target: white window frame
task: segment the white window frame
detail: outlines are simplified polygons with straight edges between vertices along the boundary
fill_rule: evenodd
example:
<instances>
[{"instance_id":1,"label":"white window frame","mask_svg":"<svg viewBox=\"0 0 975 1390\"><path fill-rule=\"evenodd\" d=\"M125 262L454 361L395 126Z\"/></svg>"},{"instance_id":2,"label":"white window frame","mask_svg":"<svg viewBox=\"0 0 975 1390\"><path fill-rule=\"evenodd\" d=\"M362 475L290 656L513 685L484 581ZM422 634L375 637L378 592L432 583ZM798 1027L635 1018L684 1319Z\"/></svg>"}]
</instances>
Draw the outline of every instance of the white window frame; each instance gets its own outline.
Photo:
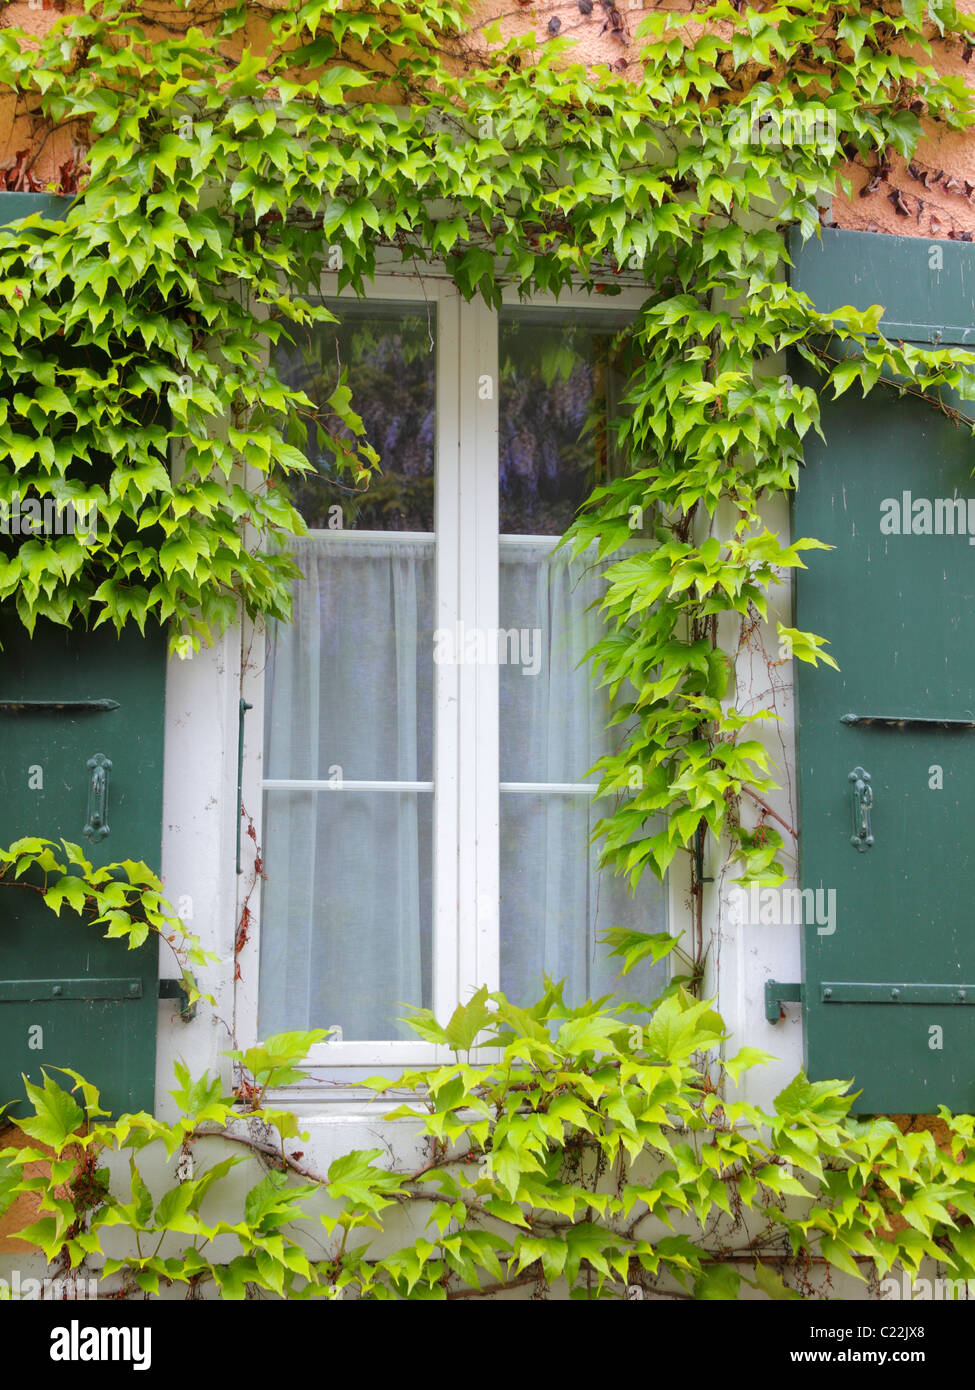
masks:
<instances>
[{"instance_id":1,"label":"white window frame","mask_svg":"<svg viewBox=\"0 0 975 1390\"><path fill-rule=\"evenodd\" d=\"M454 631L457 623L484 631L498 627L499 572L498 475L499 316L479 299L467 303L446 276L379 272L367 286L365 298L436 305L436 627ZM435 665L433 953L433 1010L441 1022L480 985L499 988L500 879L499 672L496 664L441 664ZM383 1075L454 1060L452 1051L417 1041L331 1041L315 1046L308 1057L309 1081L283 1093L291 1105L358 1109L373 1096L353 1083L378 1068ZM242 626L241 696L252 707L245 720L242 798L259 845L263 845L263 750L265 639L262 625L246 621ZM247 940L237 953L234 1019L239 1047L257 1041L261 884L255 885L247 827L242 835L244 871L239 880L237 922L246 903L250 912ZM646 292L633 288L608 301L579 292L533 296L531 307L637 310ZM672 870L667 879L668 919L672 932L690 925L686 888ZM322 298L356 298L349 289L338 295L335 275L322 278ZM504 291L504 305L523 304L515 289ZM534 784L505 784L505 790L534 790ZM343 795L337 790L320 790L319 795Z\"/></svg>"}]
</instances>

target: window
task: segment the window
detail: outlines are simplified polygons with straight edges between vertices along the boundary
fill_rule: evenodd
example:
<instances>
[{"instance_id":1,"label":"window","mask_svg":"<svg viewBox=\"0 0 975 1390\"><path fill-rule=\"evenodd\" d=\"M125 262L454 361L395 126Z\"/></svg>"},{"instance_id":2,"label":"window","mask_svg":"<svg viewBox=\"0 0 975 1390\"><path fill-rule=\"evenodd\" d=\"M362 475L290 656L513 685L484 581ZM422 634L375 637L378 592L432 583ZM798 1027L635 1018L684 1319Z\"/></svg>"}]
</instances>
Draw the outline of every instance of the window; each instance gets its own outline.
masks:
<instances>
[{"instance_id":1,"label":"window","mask_svg":"<svg viewBox=\"0 0 975 1390\"><path fill-rule=\"evenodd\" d=\"M579 506L615 464L610 430L622 384L613 343L624 316L603 306L505 306L500 314L461 301L449 283L426 283L423 297L390 281L364 301L345 297L331 306L341 319L278 358L278 369L318 400L329 394L341 364L383 470L361 495L328 474L324 463L294 486L294 497L312 532L293 547L304 578L295 584L295 623L269 631L264 684L265 738L259 1032L338 1026L342 1038L321 1048L321 1063L353 1067L387 1061L417 1062L432 1055L400 1020L406 1004L433 1008L443 1018L480 983L527 1004L539 994L543 973L565 981L567 1002L614 992L649 999L664 985L662 966L617 980L617 964L596 939L612 925L659 931L666 925L665 893L648 881L634 898L611 872L598 872L590 835L601 813L587 769L612 743L606 702L582 658L600 635L601 566L588 554L573 560L554 548Z\"/></svg>"}]
</instances>

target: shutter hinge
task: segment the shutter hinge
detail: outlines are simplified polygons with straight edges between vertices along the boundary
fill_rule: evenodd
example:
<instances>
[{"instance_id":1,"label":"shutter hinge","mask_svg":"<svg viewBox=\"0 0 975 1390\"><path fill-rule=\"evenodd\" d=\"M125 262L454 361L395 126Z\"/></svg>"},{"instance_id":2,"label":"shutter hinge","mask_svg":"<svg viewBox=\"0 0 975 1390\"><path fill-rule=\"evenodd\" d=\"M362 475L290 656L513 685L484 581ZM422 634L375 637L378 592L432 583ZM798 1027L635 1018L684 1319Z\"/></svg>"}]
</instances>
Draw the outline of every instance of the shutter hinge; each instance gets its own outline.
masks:
<instances>
[{"instance_id":1,"label":"shutter hinge","mask_svg":"<svg viewBox=\"0 0 975 1390\"><path fill-rule=\"evenodd\" d=\"M111 712L120 708L119 702L111 699L98 699L58 700L53 701L16 699L0 699L0 711L19 713L48 713L59 714L65 712Z\"/></svg>"},{"instance_id":2,"label":"shutter hinge","mask_svg":"<svg viewBox=\"0 0 975 1390\"><path fill-rule=\"evenodd\" d=\"M101 978L84 977L78 978L26 979L0 979L0 1003L29 1003L73 1001L106 1001L139 999L143 997L142 979L136 978Z\"/></svg>"}]
</instances>

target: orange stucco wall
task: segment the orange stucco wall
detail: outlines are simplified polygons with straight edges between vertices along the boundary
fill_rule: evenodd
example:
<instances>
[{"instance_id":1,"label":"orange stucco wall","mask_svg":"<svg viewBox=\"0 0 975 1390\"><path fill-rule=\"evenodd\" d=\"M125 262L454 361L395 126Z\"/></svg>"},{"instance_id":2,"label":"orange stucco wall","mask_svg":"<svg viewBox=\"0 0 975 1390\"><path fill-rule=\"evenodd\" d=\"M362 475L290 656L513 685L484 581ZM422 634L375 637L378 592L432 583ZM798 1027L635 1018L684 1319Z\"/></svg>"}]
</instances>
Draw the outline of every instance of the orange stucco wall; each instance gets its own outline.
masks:
<instances>
[{"instance_id":1,"label":"orange stucco wall","mask_svg":"<svg viewBox=\"0 0 975 1390\"><path fill-rule=\"evenodd\" d=\"M852 165L845 171L853 183L852 198L838 191L831 215L840 228L938 239L975 237L975 131L931 135L923 141L909 171L905 160L895 155L888 171L877 182L866 168ZM615 34L600 0L594 0L590 15L583 15L576 0L561 0L551 4L507 5L488 0L475 6L473 20L476 27L500 18L504 35L534 28L542 42L548 41L550 20L559 19L559 33L578 41L572 58L596 69L610 65L639 81L640 66L631 60L631 38L645 10L683 7L678 0L652 6L620 0L617 11L623 32ZM975 88L975 55L966 64L962 42L934 42L931 60L940 72L960 75L969 87ZM958 9L975 14L975 0L959 0Z\"/></svg>"},{"instance_id":2,"label":"orange stucco wall","mask_svg":"<svg viewBox=\"0 0 975 1390\"><path fill-rule=\"evenodd\" d=\"M868 170L852 168L853 196L838 195L834 203L834 216L839 226L849 229L939 239L953 237L968 240L975 236L975 131L933 134L922 141L911 169L900 156L893 157L889 174L872 192L865 191L873 184ZM935 43L930 61L943 73L960 75L970 89L975 87L975 54L965 63L963 45L955 40L951 44ZM975 0L958 0L958 10L975 14ZM896 194L902 200L895 208Z\"/></svg>"}]
</instances>

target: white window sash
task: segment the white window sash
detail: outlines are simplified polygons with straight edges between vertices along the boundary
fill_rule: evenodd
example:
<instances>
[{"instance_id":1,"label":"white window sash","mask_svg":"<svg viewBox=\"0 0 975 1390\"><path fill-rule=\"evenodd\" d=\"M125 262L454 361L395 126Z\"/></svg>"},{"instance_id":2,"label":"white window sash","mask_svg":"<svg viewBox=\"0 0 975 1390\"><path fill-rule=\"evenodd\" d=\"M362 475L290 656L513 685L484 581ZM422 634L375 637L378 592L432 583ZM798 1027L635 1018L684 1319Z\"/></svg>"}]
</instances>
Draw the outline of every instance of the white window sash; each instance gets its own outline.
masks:
<instances>
[{"instance_id":1,"label":"white window sash","mask_svg":"<svg viewBox=\"0 0 975 1390\"><path fill-rule=\"evenodd\" d=\"M263 791L298 789L340 794L343 789L434 792L433 1009L441 1023L480 985L499 988L500 794L593 795L595 783L499 783L499 672L494 662L480 665L440 663L435 666L434 783L344 782L341 787L317 780L262 779L263 752L265 635L261 623L242 623L242 698L252 706L245 723L242 799L261 845ZM366 289L366 298L437 305L435 533L413 534L410 539L435 539L436 625L454 632L457 625L487 631L498 627L499 548L508 543L553 548L557 538L498 535L498 316L479 300L466 304L450 281L436 276L425 279L421 293L414 276L380 274ZM327 1076L328 1086L310 1079L292 1097L312 1106L377 1109L367 1092L339 1089L333 1084L354 1069L379 1068L385 1076L399 1069L439 1064L454 1059L449 1049L417 1041L333 1041L313 1047L306 1064ZM253 890L245 853L239 891L238 922L245 903L251 914L248 938L237 955L240 977L235 988L235 1026L240 1047L258 1040L260 886ZM582 293L534 296L533 307L605 309L606 304ZM685 895L672 872L667 904L672 931L690 923ZM613 309L636 310L645 296L641 290L626 290L610 302ZM355 545L356 531L328 531L329 538ZM336 297L335 276L324 276L322 297ZM503 292L506 304L522 303L516 289Z\"/></svg>"}]
</instances>

